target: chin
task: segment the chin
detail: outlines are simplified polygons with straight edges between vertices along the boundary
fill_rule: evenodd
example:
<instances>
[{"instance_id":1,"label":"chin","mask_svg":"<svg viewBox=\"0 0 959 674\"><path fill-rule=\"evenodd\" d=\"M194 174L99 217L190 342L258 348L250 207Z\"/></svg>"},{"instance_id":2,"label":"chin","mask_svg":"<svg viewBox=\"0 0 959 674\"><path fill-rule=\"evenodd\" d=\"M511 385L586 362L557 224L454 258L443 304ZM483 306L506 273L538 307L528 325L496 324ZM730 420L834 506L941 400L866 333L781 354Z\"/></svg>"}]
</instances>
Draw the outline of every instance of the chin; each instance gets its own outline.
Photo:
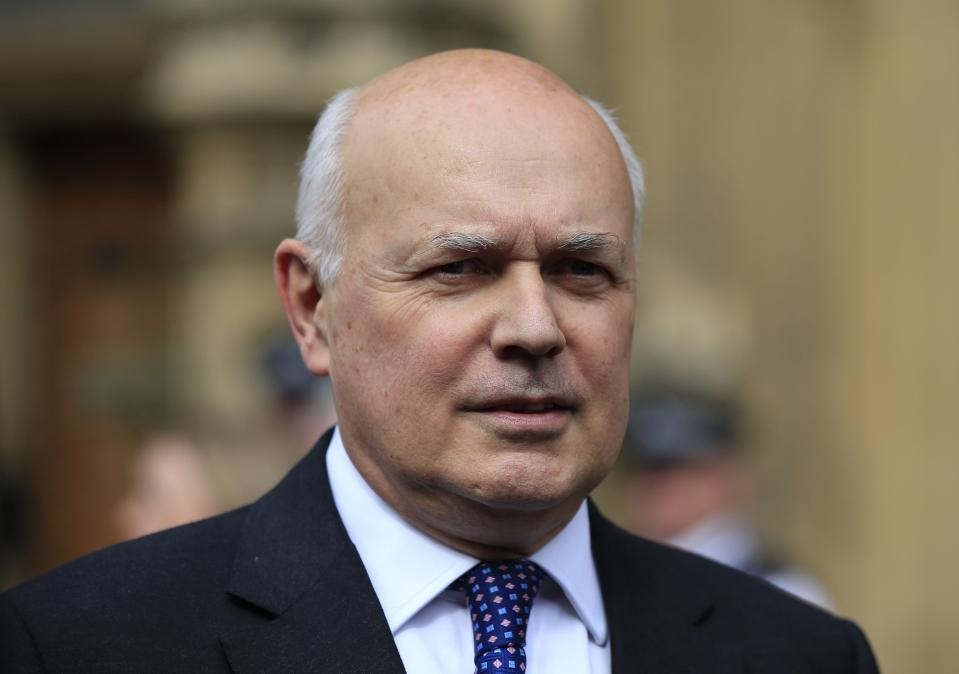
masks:
<instances>
[{"instance_id":1,"label":"chin","mask_svg":"<svg viewBox=\"0 0 959 674\"><path fill-rule=\"evenodd\" d=\"M553 509L569 501L572 496L567 493L551 493L539 489L530 491L516 490L505 491L492 490L472 495L472 500L490 509L504 511L534 512Z\"/></svg>"},{"instance_id":2,"label":"chin","mask_svg":"<svg viewBox=\"0 0 959 674\"><path fill-rule=\"evenodd\" d=\"M569 480L557 475L547 477L540 471L513 472L510 479L492 479L479 483L473 481L457 492L468 499L494 510L508 510L530 512L554 509L583 499L595 485L591 481L585 485L581 480Z\"/></svg>"}]
</instances>

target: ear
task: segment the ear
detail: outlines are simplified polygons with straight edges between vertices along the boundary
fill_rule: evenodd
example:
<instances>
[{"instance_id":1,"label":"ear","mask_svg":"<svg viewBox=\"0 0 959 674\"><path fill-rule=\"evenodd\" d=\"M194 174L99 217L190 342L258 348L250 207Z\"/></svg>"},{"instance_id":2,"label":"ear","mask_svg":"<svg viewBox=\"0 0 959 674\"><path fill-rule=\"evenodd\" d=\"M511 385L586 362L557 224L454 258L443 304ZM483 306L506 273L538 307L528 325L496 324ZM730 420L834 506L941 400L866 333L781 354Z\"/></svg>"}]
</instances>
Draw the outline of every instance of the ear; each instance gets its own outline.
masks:
<instances>
[{"instance_id":1,"label":"ear","mask_svg":"<svg viewBox=\"0 0 959 674\"><path fill-rule=\"evenodd\" d=\"M298 343L303 361L310 372L318 376L328 375L330 360L329 347L326 334L323 292L308 266L309 250L302 242L286 238L276 249L274 260L274 278L293 334Z\"/></svg>"}]
</instances>

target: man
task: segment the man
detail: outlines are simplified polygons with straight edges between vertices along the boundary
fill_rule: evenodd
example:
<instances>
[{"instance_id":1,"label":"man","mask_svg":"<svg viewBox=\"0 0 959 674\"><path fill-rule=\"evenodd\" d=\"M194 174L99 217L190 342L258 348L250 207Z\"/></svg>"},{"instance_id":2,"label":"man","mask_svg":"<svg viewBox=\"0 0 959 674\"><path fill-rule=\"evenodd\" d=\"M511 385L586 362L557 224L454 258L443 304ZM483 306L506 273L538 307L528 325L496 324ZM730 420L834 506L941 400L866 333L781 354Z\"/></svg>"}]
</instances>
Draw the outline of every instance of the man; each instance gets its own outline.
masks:
<instances>
[{"instance_id":1,"label":"man","mask_svg":"<svg viewBox=\"0 0 959 674\"><path fill-rule=\"evenodd\" d=\"M269 494L246 509L101 552L9 594L3 604L5 662L24 670L125 671L520 672L875 672L873 659L859 629L718 565L629 536L612 526L584 501L616 459L628 416L628 371L635 283L634 238L642 185L638 164L613 123L544 68L510 55L469 49L422 58L334 99L318 125L303 167L298 239L280 243L274 264L278 286L305 364L315 375L330 375L340 425Z\"/></svg>"}]
</instances>

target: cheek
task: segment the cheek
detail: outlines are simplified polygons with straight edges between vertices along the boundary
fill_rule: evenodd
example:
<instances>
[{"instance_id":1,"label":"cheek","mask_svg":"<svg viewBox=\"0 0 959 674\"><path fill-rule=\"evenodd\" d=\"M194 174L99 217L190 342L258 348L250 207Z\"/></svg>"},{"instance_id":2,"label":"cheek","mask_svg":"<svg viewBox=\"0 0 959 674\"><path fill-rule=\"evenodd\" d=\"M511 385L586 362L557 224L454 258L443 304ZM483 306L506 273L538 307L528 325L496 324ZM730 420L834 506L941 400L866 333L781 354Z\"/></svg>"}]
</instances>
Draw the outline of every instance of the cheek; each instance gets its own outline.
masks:
<instances>
[{"instance_id":1,"label":"cheek","mask_svg":"<svg viewBox=\"0 0 959 674\"><path fill-rule=\"evenodd\" d=\"M584 421L590 434L602 439L597 444L604 456L596 458L609 462L608 451L617 456L628 418L629 408L630 361L633 328L631 305L623 307L607 305L595 307L593 311L581 311L581 320L576 323L576 331L568 334L568 342L576 354L577 366L590 391L592 403L589 407L591 412Z\"/></svg>"},{"instance_id":2,"label":"cheek","mask_svg":"<svg viewBox=\"0 0 959 674\"><path fill-rule=\"evenodd\" d=\"M576 321L566 327L567 343L577 352L583 374L595 384L612 387L608 392L612 392L628 386L631 349L632 345L633 325L631 306L623 308L612 305L600 305L589 310L582 310L578 313Z\"/></svg>"},{"instance_id":3,"label":"cheek","mask_svg":"<svg viewBox=\"0 0 959 674\"><path fill-rule=\"evenodd\" d=\"M481 335L481 330L465 316L435 303L408 303L389 306L377 305L358 298L342 310L336 323L333 351L333 376L355 377L366 383L368 395L389 401L393 413L399 414L426 398L443 397L462 374L464 366Z\"/></svg>"}]
</instances>

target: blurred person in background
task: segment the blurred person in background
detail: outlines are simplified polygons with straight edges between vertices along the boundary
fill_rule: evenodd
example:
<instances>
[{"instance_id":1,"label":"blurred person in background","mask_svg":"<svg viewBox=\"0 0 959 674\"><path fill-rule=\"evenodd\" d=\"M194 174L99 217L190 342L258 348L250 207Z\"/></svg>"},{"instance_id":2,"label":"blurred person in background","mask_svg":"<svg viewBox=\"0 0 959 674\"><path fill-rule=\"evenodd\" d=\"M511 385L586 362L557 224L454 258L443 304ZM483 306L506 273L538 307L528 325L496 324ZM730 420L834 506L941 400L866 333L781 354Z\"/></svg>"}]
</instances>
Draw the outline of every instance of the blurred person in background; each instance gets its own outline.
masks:
<instances>
[{"instance_id":1,"label":"blurred person in background","mask_svg":"<svg viewBox=\"0 0 959 674\"><path fill-rule=\"evenodd\" d=\"M762 578L788 592L825 608L833 608L832 599L820 583L809 574L788 563L763 541L751 517L750 510L757 485L754 468L743 446L741 417L733 401L676 389L662 389L641 393L633 405L624 445L623 462L627 469L624 491L627 522L634 533L687 550Z\"/></svg>"},{"instance_id":2,"label":"blurred person in background","mask_svg":"<svg viewBox=\"0 0 959 674\"><path fill-rule=\"evenodd\" d=\"M122 539L127 540L202 519L247 502L267 489L288 470L290 465L301 458L312 442L336 422L327 380L316 378L305 368L295 341L286 336L268 341L260 348L258 361L270 392L270 417L264 435L244 439L182 430L164 432L151 435L136 452L129 473L129 483L117 508L117 527Z\"/></svg>"},{"instance_id":3,"label":"blurred person in background","mask_svg":"<svg viewBox=\"0 0 959 674\"><path fill-rule=\"evenodd\" d=\"M529 672L755 672L803 674L872 674L878 669L860 629L728 567L629 534L610 524L586 498L618 458L629 412L629 369L635 305L635 245L643 192L642 170L625 137L605 108L580 96L546 68L500 51L463 50L426 56L334 97L317 124L302 171L297 238L281 242L274 259L277 285L303 360L314 375L331 377L338 422L278 486L247 508L100 551L0 596L1 663L14 671L282 671L508 673Z\"/></svg>"},{"instance_id":4,"label":"blurred person in background","mask_svg":"<svg viewBox=\"0 0 959 674\"><path fill-rule=\"evenodd\" d=\"M220 509L199 450L187 435L180 433L165 433L150 437L140 450L132 465L130 482L126 492L118 507L118 526L120 534L126 540L215 515Z\"/></svg>"},{"instance_id":5,"label":"blurred person in background","mask_svg":"<svg viewBox=\"0 0 959 674\"><path fill-rule=\"evenodd\" d=\"M284 454L297 460L301 458L317 437L335 424L336 416L329 379L316 377L305 367L296 341L286 334L281 338L271 340L261 349L259 358L262 371L265 375L272 398L271 421L271 430L279 440Z\"/></svg>"}]
</instances>

